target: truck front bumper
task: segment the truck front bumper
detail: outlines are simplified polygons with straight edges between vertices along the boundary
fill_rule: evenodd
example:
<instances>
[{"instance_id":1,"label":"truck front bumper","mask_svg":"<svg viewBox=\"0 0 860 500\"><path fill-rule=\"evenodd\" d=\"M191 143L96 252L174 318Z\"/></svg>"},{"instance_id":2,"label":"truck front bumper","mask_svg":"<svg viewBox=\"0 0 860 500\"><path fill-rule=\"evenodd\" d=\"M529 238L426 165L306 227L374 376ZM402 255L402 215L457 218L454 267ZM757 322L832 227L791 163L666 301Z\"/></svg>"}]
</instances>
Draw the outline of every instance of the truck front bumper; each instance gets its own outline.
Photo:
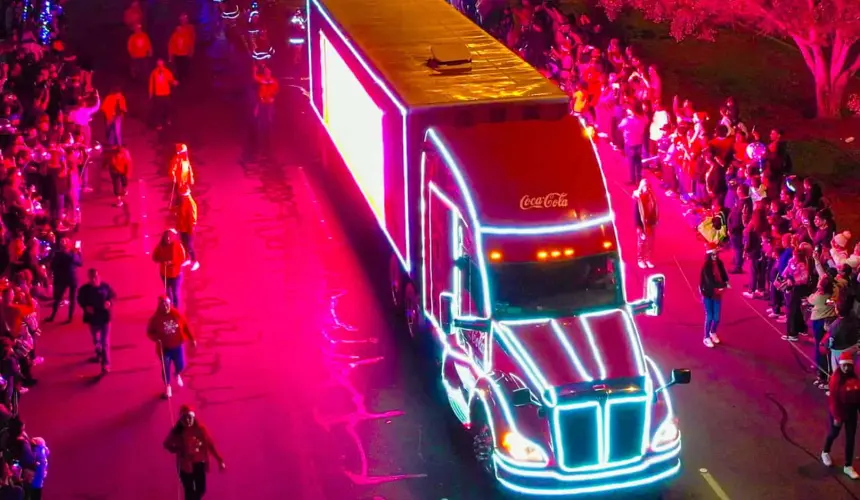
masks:
<instances>
[{"instance_id":1,"label":"truck front bumper","mask_svg":"<svg viewBox=\"0 0 860 500\"><path fill-rule=\"evenodd\" d=\"M554 467L542 468L529 468L516 465L498 453L494 453L494 462L497 479L502 486L520 494L544 496L567 496L593 494L628 489L647 488L656 486L666 482L678 473L681 467L680 456L681 445L680 441L669 449L658 452L650 452L637 462L617 467L609 467L605 469L590 469L586 471L566 472Z\"/></svg>"}]
</instances>

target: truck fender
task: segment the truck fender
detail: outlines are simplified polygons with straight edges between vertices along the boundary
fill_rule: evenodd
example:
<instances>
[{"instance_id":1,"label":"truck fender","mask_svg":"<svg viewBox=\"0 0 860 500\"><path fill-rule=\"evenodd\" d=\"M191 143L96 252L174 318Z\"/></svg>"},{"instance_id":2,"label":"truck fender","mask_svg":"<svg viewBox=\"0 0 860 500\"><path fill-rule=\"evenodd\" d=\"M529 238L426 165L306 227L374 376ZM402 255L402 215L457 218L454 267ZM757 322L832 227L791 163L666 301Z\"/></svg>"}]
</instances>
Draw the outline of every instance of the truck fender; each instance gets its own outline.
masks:
<instances>
[{"instance_id":1,"label":"truck fender","mask_svg":"<svg viewBox=\"0 0 860 500\"><path fill-rule=\"evenodd\" d=\"M504 398L508 400L507 389L503 386L484 376L479 381L469 403L470 407L470 421L480 418L485 417L489 423L496 445L501 446L500 439L507 431L513 427L513 422L510 421L510 409L506 407L506 402L500 399Z\"/></svg>"}]
</instances>

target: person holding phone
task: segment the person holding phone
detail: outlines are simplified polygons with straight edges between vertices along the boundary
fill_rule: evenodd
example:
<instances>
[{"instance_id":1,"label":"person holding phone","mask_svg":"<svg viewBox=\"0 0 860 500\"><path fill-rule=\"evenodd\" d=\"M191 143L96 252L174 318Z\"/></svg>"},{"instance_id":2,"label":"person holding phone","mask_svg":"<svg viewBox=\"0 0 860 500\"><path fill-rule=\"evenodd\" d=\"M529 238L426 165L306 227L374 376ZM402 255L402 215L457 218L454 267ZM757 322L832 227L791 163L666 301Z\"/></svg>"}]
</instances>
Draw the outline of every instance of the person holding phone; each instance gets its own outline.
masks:
<instances>
[{"instance_id":1,"label":"person holding phone","mask_svg":"<svg viewBox=\"0 0 860 500\"><path fill-rule=\"evenodd\" d=\"M721 342L717 334L717 328L721 319L722 295L729 286L729 279L723 262L719 257L719 249L715 246L709 246L700 275L700 292L702 296L705 310L704 336L703 342L706 347L712 348Z\"/></svg>"},{"instance_id":2,"label":"person holding phone","mask_svg":"<svg viewBox=\"0 0 860 500\"><path fill-rule=\"evenodd\" d=\"M71 323L75 310L75 300L77 295L78 285L77 269L83 265L81 247L81 242L77 241L73 247L69 238L63 237L60 243L60 247L51 260L51 266L53 274L53 302L51 315L45 321L50 322L54 320L67 291L69 292L69 314L67 323Z\"/></svg>"}]
</instances>

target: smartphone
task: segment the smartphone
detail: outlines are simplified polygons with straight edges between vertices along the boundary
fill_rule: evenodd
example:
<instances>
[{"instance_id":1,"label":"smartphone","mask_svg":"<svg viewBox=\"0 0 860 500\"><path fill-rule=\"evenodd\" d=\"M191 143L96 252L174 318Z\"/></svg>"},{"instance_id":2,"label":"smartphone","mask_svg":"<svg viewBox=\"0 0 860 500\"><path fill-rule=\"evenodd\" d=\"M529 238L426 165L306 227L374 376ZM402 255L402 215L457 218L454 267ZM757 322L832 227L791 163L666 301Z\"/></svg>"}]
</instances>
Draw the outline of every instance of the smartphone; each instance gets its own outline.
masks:
<instances>
[{"instance_id":1,"label":"smartphone","mask_svg":"<svg viewBox=\"0 0 860 500\"><path fill-rule=\"evenodd\" d=\"M79 250L81 249L81 244L82 244L81 240L77 240L75 243L75 248Z\"/></svg>"}]
</instances>

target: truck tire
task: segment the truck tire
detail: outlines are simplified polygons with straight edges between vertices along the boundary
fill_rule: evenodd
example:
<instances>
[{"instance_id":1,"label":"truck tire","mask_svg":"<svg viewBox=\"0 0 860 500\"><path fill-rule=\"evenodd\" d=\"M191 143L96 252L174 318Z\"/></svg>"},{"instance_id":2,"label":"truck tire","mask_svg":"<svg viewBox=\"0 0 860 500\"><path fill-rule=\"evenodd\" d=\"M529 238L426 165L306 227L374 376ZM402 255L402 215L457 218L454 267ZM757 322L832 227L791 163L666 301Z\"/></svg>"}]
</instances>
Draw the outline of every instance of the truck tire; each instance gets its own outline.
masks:
<instances>
[{"instance_id":1,"label":"truck tire","mask_svg":"<svg viewBox=\"0 0 860 500\"><path fill-rule=\"evenodd\" d=\"M492 430L488 422L488 417L483 409L472 409L472 424L469 430L469 434L473 457L480 473L487 478L493 478L494 474L493 458L494 447Z\"/></svg>"},{"instance_id":2,"label":"truck tire","mask_svg":"<svg viewBox=\"0 0 860 500\"><path fill-rule=\"evenodd\" d=\"M392 303L397 309L403 305L403 291L404 277L400 263L396 255L391 255L389 263L389 284L391 292Z\"/></svg>"},{"instance_id":3,"label":"truck tire","mask_svg":"<svg viewBox=\"0 0 860 500\"><path fill-rule=\"evenodd\" d=\"M409 333L413 340L417 341L422 338L422 331L424 327L424 318L420 298L413 284L409 281L403 288L402 300L406 322Z\"/></svg>"}]
</instances>

